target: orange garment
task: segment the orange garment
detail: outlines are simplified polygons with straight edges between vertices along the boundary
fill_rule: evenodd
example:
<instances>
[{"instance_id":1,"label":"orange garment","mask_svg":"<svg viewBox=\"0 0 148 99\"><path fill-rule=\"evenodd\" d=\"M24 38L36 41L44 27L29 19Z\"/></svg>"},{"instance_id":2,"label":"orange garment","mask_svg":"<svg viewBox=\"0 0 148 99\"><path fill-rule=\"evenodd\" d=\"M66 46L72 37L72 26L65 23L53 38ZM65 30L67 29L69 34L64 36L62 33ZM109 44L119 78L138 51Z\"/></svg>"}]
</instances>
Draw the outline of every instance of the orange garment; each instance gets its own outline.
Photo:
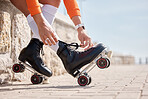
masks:
<instances>
[{"instance_id":1,"label":"orange garment","mask_svg":"<svg viewBox=\"0 0 148 99\"><path fill-rule=\"evenodd\" d=\"M80 16L80 9L79 8L76 0L63 0L66 8L67 10L67 12L71 19L73 16ZM26 0L28 8L28 10L29 10L31 15L33 16L33 15L41 13L41 10L40 5L38 0Z\"/></svg>"},{"instance_id":2,"label":"orange garment","mask_svg":"<svg viewBox=\"0 0 148 99\"><path fill-rule=\"evenodd\" d=\"M36 14L42 13L41 12L41 10L40 5L38 1L39 0L26 0L26 1L28 8L29 11L32 16Z\"/></svg>"},{"instance_id":3,"label":"orange garment","mask_svg":"<svg viewBox=\"0 0 148 99\"><path fill-rule=\"evenodd\" d=\"M67 12L71 19L73 16L80 16L80 9L79 8L76 0L63 0L66 8L67 10Z\"/></svg>"}]
</instances>

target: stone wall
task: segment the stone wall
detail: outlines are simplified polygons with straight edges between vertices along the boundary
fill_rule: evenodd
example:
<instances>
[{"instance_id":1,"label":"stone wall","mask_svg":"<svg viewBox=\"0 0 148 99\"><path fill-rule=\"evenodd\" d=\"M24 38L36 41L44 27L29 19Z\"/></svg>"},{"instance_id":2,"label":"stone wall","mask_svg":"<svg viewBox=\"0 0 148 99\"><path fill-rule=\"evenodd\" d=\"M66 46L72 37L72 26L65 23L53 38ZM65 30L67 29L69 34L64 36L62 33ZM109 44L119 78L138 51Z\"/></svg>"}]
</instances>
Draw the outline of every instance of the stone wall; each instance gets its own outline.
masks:
<instances>
[{"instance_id":1,"label":"stone wall","mask_svg":"<svg viewBox=\"0 0 148 99\"><path fill-rule=\"evenodd\" d=\"M27 21L24 15L13 6L9 1L10 0L0 0L0 83L6 83L12 80L20 80L18 81L26 80L30 80L31 73L27 71L23 72L25 73L18 74L14 74L11 69L11 68L13 65L13 64L18 62L18 56L20 52L29 42L31 38L31 31L27 23ZM54 22L53 27L61 39L67 42L76 42L78 41L77 34L70 19L58 13ZM49 47L45 46L44 45L44 50L45 56L44 54L43 59L47 65L53 72L54 75L59 75L65 73L65 70L61 61L57 56Z\"/></svg>"}]
</instances>

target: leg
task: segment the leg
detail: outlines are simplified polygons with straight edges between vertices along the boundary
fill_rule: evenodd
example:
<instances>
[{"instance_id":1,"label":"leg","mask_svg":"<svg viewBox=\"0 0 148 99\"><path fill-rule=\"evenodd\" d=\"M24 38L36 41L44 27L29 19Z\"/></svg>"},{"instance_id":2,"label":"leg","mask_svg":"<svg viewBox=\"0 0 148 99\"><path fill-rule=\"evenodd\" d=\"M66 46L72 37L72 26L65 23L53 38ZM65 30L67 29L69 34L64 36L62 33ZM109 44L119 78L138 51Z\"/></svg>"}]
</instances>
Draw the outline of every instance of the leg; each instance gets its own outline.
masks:
<instances>
[{"instance_id":1,"label":"leg","mask_svg":"<svg viewBox=\"0 0 148 99\"><path fill-rule=\"evenodd\" d=\"M26 0L10 0L13 5L18 9L26 16L28 16L30 13L27 7ZM53 6L57 8L59 7L61 0L39 0L40 3L44 5L44 4L48 4Z\"/></svg>"},{"instance_id":2,"label":"leg","mask_svg":"<svg viewBox=\"0 0 148 99\"><path fill-rule=\"evenodd\" d=\"M43 45L44 44L37 39L32 39L26 48L24 48L21 52L19 56L19 60L22 62L28 62L31 66L32 64L32 68L33 68L40 73L45 75L49 77L52 75L51 69L50 71L46 66L45 66L43 61L42 60L40 56L40 50L42 49ZM17 8L26 16L27 16L31 13L28 10L26 2L26 0L20 0L16 2L16 0L11 0L12 4ZM37 27L34 21L33 27L31 24L30 26L33 32L39 29Z\"/></svg>"},{"instance_id":3,"label":"leg","mask_svg":"<svg viewBox=\"0 0 148 99\"><path fill-rule=\"evenodd\" d=\"M57 8L59 7L61 0L39 0L40 3L44 5L44 4L48 4L53 6Z\"/></svg>"},{"instance_id":4,"label":"leg","mask_svg":"<svg viewBox=\"0 0 148 99\"><path fill-rule=\"evenodd\" d=\"M58 6L59 8L60 0L39 0L40 3L44 5L43 6L42 9L41 7L43 15L45 18L46 21L47 19L48 24L52 25L51 24L53 23L55 16L55 15L57 11ZM17 8L27 17L28 23L33 33L33 34L32 38L36 38L40 40L41 42L41 39L39 35L38 28L34 20L30 14L27 7L26 0L23 0L16 2L16 0L11 0L11 1L16 7ZM58 48L58 43L55 45L50 46L50 48L54 50L56 52ZM59 39L59 38L56 34L55 32L56 37Z\"/></svg>"},{"instance_id":5,"label":"leg","mask_svg":"<svg viewBox=\"0 0 148 99\"><path fill-rule=\"evenodd\" d=\"M18 9L26 16L28 16L30 13L27 7L26 0L10 0L13 5Z\"/></svg>"}]
</instances>

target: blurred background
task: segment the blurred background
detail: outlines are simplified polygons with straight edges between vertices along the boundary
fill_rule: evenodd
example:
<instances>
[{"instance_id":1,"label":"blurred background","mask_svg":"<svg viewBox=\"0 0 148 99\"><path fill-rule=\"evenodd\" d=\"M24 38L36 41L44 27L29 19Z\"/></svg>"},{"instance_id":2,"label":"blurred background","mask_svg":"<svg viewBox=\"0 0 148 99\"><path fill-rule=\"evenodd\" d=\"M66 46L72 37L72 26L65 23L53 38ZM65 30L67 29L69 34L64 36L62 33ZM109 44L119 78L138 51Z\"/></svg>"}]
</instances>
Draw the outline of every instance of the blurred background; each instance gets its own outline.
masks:
<instances>
[{"instance_id":1,"label":"blurred background","mask_svg":"<svg viewBox=\"0 0 148 99\"><path fill-rule=\"evenodd\" d=\"M77 0L80 8L81 10L82 20L85 25L86 29L88 33L91 37L94 42L101 42L108 46L111 50L113 50L115 55L117 56L134 57L135 63L138 64L148 64L148 0ZM66 13L66 10L64 6L63 1L61 5L60 4L59 12L68 16Z\"/></svg>"}]
</instances>

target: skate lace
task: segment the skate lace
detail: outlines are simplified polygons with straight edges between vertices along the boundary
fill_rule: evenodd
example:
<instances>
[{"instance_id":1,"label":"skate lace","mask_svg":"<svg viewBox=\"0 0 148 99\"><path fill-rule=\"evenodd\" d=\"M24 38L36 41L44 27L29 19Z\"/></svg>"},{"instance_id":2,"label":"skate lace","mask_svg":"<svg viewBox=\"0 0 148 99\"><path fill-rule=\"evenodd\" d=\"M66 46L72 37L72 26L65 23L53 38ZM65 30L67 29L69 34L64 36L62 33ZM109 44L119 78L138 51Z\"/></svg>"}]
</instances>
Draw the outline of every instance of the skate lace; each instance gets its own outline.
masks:
<instances>
[{"instance_id":1,"label":"skate lace","mask_svg":"<svg viewBox=\"0 0 148 99\"><path fill-rule=\"evenodd\" d=\"M72 52L77 52L74 50L76 50L80 47L82 46L77 44L79 43L74 43L68 44L64 42L61 43L64 43L65 47L63 48L59 54L65 50L66 49L68 49L68 52L70 56Z\"/></svg>"},{"instance_id":2,"label":"skate lace","mask_svg":"<svg viewBox=\"0 0 148 99\"><path fill-rule=\"evenodd\" d=\"M72 52L79 53L78 51L75 51L80 47L82 46L78 45L78 43L72 43L70 44L66 44L66 46L71 50L68 50L70 56Z\"/></svg>"},{"instance_id":3,"label":"skate lace","mask_svg":"<svg viewBox=\"0 0 148 99\"><path fill-rule=\"evenodd\" d=\"M85 56L90 53L95 49L92 48L88 50L82 52L78 51L75 51L80 47L82 46L77 44L79 43L73 43L65 45L70 49L69 52L70 56L72 52L74 52L78 54L80 54L81 57L85 57ZM74 47L76 48L71 48ZM70 50L71 50L71 51L70 52Z\"/></svg>"},{"instance_id":4,"label":"skate lace","mask_svg":"<svg viewBox=\"0 0 148 99\"><path fill-rule=\"evenodd\" d=\"M41 56L43 60L44 54L45 56L44 52L43 47L41 47ZM43 61L42 63L41 63L43 67L47 67L44 63Z\"/></svg>"},{"instance_id":5,"label":"skate lace","mask_svg":"<svg viewBox=\"0 0 148 99\"><path fill-rule=\"evenodd\" d=\"M78 48L81 46L77 44L79 43L72 43L70 44L66 44L66 46L70 48L70 49L74 51L78 49Z\"/></svg>"},{"instance_id":6,"label":"skate lace","mask_svg":"<svg viewBox=\"0 0 148 99\"><path fill-rule=\"evenodd\" d=\"M44 56L44 54L45 56L44 51L42 46L41 51L42 56Z\"/></svg>"}]
</instances>

